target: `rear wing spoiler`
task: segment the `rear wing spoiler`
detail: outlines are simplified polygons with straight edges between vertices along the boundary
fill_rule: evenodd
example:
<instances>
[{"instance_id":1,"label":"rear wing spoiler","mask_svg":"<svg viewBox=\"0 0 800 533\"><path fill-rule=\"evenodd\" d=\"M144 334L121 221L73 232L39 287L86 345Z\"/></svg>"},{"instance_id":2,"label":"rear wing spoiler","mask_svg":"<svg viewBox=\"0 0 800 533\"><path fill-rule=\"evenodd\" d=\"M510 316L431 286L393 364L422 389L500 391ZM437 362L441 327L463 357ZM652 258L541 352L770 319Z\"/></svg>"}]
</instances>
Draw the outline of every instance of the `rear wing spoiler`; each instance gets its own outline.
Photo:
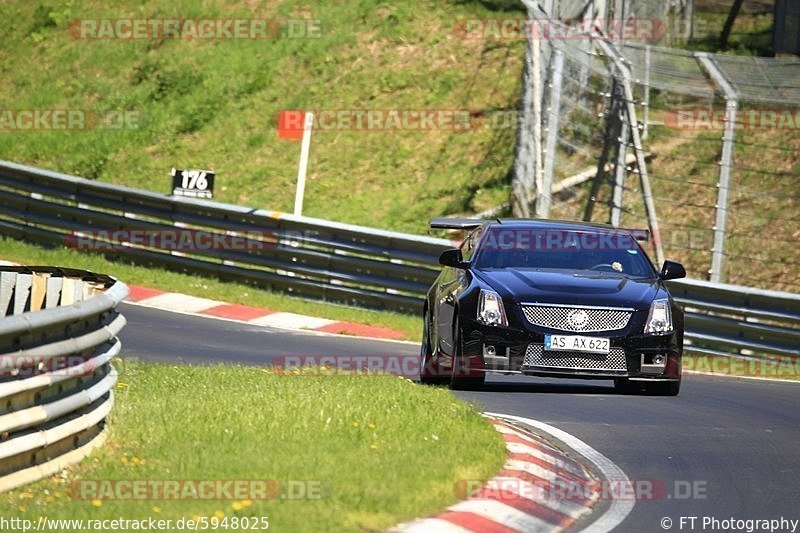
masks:
<instances>
[{"instance_id":1,"label":"rear wing spoiler","mask_svg":"<svg viewBox=\"0 0 800 533\"><path fill-rule=\"evenodd\" d=\"M650 238L650 229L630 229L629 231L636 241L649 242Z\"/></svg>"},{"instance_id":2,"label":"rear wing spoiler","mask_svg":"<svg viewBox=\"0 0 800 533\"><path fill-rule=\"evenodd\" d=\"M487 222L486 220L470 218L459 218L438 217L430 219L429 226L432 229L447 229L470 230L481 226Z\"/></svg>"},{"instance_id":3,"label":"rear wing spoiler","mask_svg":"<svg viewBox=\"0 0 800 533\"><path fill-rule=\"evenodd\" d=\"M484 219L449 217L436 217L429 220L429 227L432 229L471 230L483 225L489 221ZM649 242L651 233L649 229L639 229L629 228L631 229L620 229L629 233L635 240L643 242Z\"/></svg>"}]
</instances>

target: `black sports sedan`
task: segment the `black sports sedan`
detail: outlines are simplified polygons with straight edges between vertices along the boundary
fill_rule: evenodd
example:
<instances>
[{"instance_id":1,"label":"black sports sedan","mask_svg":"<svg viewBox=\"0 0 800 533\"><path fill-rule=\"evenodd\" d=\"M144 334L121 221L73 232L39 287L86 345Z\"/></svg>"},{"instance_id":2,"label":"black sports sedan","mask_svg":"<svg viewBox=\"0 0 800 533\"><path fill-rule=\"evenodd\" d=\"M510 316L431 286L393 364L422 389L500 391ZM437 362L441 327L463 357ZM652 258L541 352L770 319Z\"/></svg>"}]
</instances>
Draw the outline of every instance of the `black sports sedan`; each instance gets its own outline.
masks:
<instances>
[{"instance_id":1,"label":"black sports sedan","mask_svg":"<svg viewBox=\"0 0 800 533\"><path fill-rule=\"evenodd\" d=\"M647 238L647 230L625 230L597 224L543 220L514 220L432 219L431 228L457 228L469 231L460 248L444 251L438 260L444 267L429 291L424 305L424 321L420 371L422 383L450 383L454 389L482 387L486 372L518 373L536 376L614 380L617 390L677 396L680 388L683 335L683 312L672 299L663 281L686 276L682 264L667 260L658 272L637 240Z\"/></svg>"}]
</instances>

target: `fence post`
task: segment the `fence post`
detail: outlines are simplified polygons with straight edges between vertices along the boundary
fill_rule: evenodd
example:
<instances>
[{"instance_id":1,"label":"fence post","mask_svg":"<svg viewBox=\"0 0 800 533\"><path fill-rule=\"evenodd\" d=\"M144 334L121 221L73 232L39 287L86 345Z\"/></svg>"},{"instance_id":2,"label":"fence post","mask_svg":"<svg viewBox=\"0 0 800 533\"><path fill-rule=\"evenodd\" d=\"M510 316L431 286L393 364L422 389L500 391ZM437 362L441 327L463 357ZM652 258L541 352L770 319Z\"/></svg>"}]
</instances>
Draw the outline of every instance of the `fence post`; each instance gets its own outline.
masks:
<instances>
[{"instance_id":1,"label":"fence post","mask_svg":"<svg viewBox=\"0 0 800 533\"><path fill-rule=\"evenodd\" d=\"M736 116L738 95L727 79L707 53L697 53L696 56L705 69L723 91L726 102L726 114L725 114L719 177L713 240L711 267L709 271L710 281L718 283L723 281L725 235L727 219L728 203L728 197L733 159L733 150L735 134Z\"/></svg>"},{"instance_id":2,"label":"fence post","mask_svg":"<svg viewBox=\"0 0 800 533\"><path fill-rule=\"evenodd\" d=\"M558 16L559 15L553 12L554 4L555 0L545 0L544 2L543 9L546 14L551 17L557 18Z\"/></svg>"},{"instance_id":3,"label":"fence post","mask_svg":"<svg viewBox=\"0 0 800 533\"><path fill-rule=\"evenodd\" d=\"M619 120L621 121L621 126L619 136L617 139L617 151L615 165L615 171L609 223L615 227L619 227L621 223L621 215L623 204L623 200L624 184L627 171L627 152L629 136L629 127L636 127L628 122L626 117L626 113L621 109ZM619 98L619 95L614 96Z\"/></svg>"},{"instance_id":4,"label":"fence post","mask_svg":"<svg viewBox=\"0 0 800 533\"><path fill-rule=\"evenodd\" d=\"M520 102L517 138L514 161L514 174L512 182L511 201L512 215L519 218L530 218L530 204L533 198L534 188L533 153L532 126L530 122L532 103L534 98L532 83L532 64L533 48L532 39L526 39L522 88ZM532 13L529 9L528 16L532 18Z\"/></svg>"},{"instance_id":5,"label":"fence post","mask_svg":"<svg viewBox=\"0 0 800 533\"><path fill-rule=\"evenodd\" d=\"M597 0L593 3L595 5L592 16L596 18L603 18L607 17L607 13L606 0Z\"/></svg>"},{"instance_id":6,"label":"fence post","mask_svg":"<svg viewBox=\"0 0 800 533\"><path fill-rule=\"evenodd\" d=\"M541 28L535 20L531 22L536 26L532 40L532 55L533 89L532 112L533 141L532 145L533 151L533 171L535 194L535 211L537 217L541 216L541 206L545 195L549 195L549 191L544 190L543 182L542 141L542 101L544 92L542 78Z\"/></svg>"},{"instance_id":7,"label":"fence post","mask_svg":"<svg viewBox=\"0 0 800 533\"><path fill-rule=\"evenodd\" d=\"M631 83L631 76L629 68L625 63L623 57L612 43L608 41L601 35L593 34L598 44L613 62L620 73L629 128L640 179L640 184L649 226L655 248L656 261L661 264L664 260L663 246L651 188L646 166L643 147L636 117L635 101Z\"/></svg>"},{"instance_id":8,"label":"fence post","mask_svg":"<svg viewBox=\"0 0 800 533\"><path fill-rule=\"evenodd\" d=\"M630 82L629 74L623 81L630 130L640 181L649 227L653 238L657 263L661 265L665 260L661 235L647 169L644 152L635 111L634 97Z\"/></svg>"},{"instance_id":9,"label":"fence post","mask_svg":"<svg viewBox=\"0 0 800 533\"><path fill-rule=\"evenodd\" d=\"M551 196L559 123L561 90L564 58L563 51L553 47L550 93L546 143L544 153L544 168L543 185L544 193L541 204L537 204L537 217L544 218L549 218L552 196Z\"/></svg>"},{"instance_id":10,"label":"fence post","mask_svg":"<svg viewBox=\"0 0 800 533\"><path fill-rule=\"evenodd\" d=\"M595 203L601 187L606 180L606 168L612 149L612 143L618 143L619 136L621 135L620 106L620 88L616 77L612 72L611 86L609 94L608 92L609 102L608 108L605 114L605 120L603 146L598 161L597 170L593 179L583 217L583 221L591 221L593 215Z\"/></svg>"},{"instance_id":11,"label":"fence post","mask_svg":"<svg viewBox=\"0 0 800 533\"><path fill-rule=\"evenodd\" d=\"M645 47L645 58L643 88L644 88L643 115L643 122L642 139L646 139L648 134L649 112L650 94L649 96L650 86L650 75L651 53L651 48L648 43Z\"/></svg>"}]
</instances>

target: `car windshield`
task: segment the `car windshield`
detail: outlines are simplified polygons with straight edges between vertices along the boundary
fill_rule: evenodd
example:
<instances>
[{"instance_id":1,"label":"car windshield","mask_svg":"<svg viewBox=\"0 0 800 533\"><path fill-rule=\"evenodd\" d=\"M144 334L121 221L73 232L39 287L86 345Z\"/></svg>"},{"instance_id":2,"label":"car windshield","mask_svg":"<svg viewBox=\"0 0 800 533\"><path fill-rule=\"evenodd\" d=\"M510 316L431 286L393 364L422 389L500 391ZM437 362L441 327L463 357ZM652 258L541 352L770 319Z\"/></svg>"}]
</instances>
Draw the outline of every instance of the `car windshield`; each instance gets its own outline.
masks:
<instances>
[{"instance_id":1,"label":"car windshield","mask_svg":"<svg viewBox=\"0 0 800 533\"><path fill-rule=\"evenodd\" d=\"M635 277L654 277L656 273L644 252L629 232L614 230L591 231L587 230L541 229L492 227L486 232L473 263L476 269L502 269L506 268L556 270L591 270Z\"/></svg>"}]
</instances>

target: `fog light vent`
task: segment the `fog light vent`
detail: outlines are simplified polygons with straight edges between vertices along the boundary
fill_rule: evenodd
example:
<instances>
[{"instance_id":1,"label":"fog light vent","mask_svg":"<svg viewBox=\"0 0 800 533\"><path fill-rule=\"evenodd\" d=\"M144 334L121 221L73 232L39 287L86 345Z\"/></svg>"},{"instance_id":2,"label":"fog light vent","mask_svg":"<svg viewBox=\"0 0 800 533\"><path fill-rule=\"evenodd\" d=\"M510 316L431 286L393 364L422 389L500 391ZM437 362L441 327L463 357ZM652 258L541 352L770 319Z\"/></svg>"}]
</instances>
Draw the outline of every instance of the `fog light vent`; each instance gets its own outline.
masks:
<instances>
[{"instance_id":1,"label":"fog light vent","mask_svg":"<svg viewBox=\"0 0 800 533\"><path fill-rule=\"evenodd\" d=\"M641 363L640 370L642 373L661 374L664 372L667 358L665 354L641 354Z\"/></svg>"}]
</instances>

